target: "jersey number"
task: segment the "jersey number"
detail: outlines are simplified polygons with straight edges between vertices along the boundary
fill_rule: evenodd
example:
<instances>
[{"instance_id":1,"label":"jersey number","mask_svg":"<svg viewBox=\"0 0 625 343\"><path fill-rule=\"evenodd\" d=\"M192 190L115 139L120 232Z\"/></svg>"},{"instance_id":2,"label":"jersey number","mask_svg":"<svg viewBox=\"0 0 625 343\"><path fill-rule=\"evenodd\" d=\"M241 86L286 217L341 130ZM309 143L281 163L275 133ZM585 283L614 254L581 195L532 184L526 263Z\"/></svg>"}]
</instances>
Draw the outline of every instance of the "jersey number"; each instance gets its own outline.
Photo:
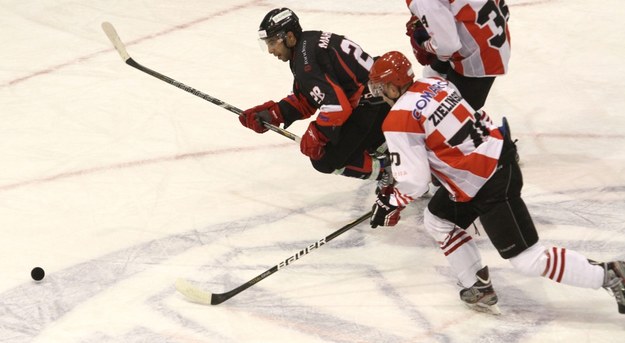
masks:
<instances>
[{"instance_id":1,"label":"jersey number","mask_svg":"<svg viewBox=\"0 0 625 343\"><path fill-rule=\"evenodd\" d=\"M476 112L475 116L477 121L467 120L454 136L447 140L447 143L453 147L457 146L463 143L469 136L473 143L476 148L484 142L484 136L488 135L488 131L480 119L480 114Z\"/></svg>"},{"instance_id":2,"label":"jersey number","mask_svg":"<svg viewBox=\"0 0 625 343\"><path fill-rule=\"evenodd\" d=\"M361 66L367 70L370 70L374 62L372 57L365 53L363 51L361 47L355 43L347 39L343 39L340 46L343 51L347 54L352 54L356 60Z\"/></svg>"},{"instance_id":3,"label":"jersey number","mask_svg":"<svg viewBox=\"0 0 625 343\"><path fill-rule=\"evenodd\" d=\"M494 0L488 0L479 11L476 21L478 24L484 26L491 23L496 29L493 36L489 40L490 45L497 48L501 48L506 42L506 31L507 20L509 16L509 10L504 0L500 0L498 7Z\"/></svg>"}]
</instances>

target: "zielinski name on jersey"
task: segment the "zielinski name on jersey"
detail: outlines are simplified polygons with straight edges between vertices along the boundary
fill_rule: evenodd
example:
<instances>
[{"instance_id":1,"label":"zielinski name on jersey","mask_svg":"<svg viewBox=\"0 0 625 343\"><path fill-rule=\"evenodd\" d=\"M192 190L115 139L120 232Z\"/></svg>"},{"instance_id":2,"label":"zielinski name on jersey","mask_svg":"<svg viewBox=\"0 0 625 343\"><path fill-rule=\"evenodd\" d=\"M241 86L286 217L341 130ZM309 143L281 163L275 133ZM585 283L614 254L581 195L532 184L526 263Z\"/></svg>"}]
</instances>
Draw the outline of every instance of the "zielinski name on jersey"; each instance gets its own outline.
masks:
<instances>
[{"instance_id":1,"label":"zielinski name on jersey","mask_svg":"<svg viewBox=\"0 0 625 343\"><path fill-rule=\"evenodd\" d=\"M454 91L445 98L444 100L437 108L428 119L432 122L434 126L437 126L443 118L455 108L458 104L463 99L458 92Z\"/></svg>"}]
</instances>

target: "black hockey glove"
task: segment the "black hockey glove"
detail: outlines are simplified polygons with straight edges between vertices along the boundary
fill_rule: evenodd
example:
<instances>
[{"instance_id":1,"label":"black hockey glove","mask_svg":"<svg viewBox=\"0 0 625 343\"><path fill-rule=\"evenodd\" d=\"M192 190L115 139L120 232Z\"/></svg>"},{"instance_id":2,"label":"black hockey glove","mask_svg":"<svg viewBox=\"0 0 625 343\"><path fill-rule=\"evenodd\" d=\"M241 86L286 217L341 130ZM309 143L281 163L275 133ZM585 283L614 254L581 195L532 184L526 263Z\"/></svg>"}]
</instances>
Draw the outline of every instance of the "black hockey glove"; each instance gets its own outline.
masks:
<instances>
[{"instance_id":1,"label":"black hockey glove","mask_svg":"<svg viewBox=\"0 0 625 343\"><path fill-rule=\"evenodd\" d=\"M385 187L381 192L378 193L376 201L372 208L372 215L370 220L370 224L372 228L376 228L378 226L393 226L397 224L400 218L400 212L402 208L397 206L391 205L389 201L390 199L390 195L393 191L393 186Z\"/></svg>"}]
</instances>

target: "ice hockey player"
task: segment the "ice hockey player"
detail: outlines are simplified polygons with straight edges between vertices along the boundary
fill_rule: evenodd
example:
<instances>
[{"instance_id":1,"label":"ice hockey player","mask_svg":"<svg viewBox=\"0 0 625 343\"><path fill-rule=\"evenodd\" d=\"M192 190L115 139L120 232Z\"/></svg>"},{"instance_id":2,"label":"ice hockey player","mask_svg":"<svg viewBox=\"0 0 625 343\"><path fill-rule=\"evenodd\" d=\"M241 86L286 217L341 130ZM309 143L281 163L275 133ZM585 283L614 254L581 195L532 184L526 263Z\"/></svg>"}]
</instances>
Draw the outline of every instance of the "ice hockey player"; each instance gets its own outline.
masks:
<instances>
[{"instance_id":1,"label":"ice hockey player","mask_svg":"<svg viewBox=\"0 0 625 343\"><path fill-rule=\"evenodd\" d=\"M341 35L318 31L302 31L298 16L289 8L277 8L268 12L260 24L258 35L268 52L289 65L294 78L291 94L277 102L269 101L244 111L239 117L241 124L259 133L267 132L262 122L288 127L295 121L309 118L317 113L316 119L311 121L301 138L300 151L309 158L314 168L321 173L332 173L364 179L380 179L386 176L383 156L386 151L381 125L390 107L381 98L373 99L367 88L368 74L374 60L356 43Z\"/></svg>"},{"instance_id":2,"label":"ice hockey player","mask_svg":"<svg viewBox=\"0 0 625 343\"><path fill-rule=\"evenodd\" d=\"M541 276L563 284L592 289L605 288L615 296L620 314L625 312L625 261L615 261L602 263L591 261L579 253L565 248L546 245L540 242L536 228L521 195L523 180L521 170L515 158L516 148L510 137L510 129L504 117L502 126L498 127L483 119L483 113L472 109L450 82L441 78L424 78L414 81L410 63L402 53L394 51L382 55L371 68L369 87L375 96L384 96L393 106L382 126L392 161L392 170L396 184L388 187L378 194L370 222L372 227L394 225L399 221L402 208L426 191L432 174L443 184L432 197L424 211L424 227L439 244L462 286L459 298L472 307L497 313L497 296L492 286L487 267L483 266L475 243L465 230L478 218L489 238L502 258L506 259L520 272L529 276Z\"/></svg>"},{"instance_id":3,"label":"ice hockey player","mask_svg":"<svg viewBox=\"0 0 625 343\"><path fill-rule=\"evenodd\" d=\"M415 55L419 63L430 67L455 85L465 100L476 110L482 109L496 77L506 74L511 51L509 27L507 23L510 15L509 9L504 0L407 0L406 2L412 16L406 25L408 35ZM433 75L425 72L431 68L427 66L424 70L424 77Z\"/></svg>"}]
</instances>

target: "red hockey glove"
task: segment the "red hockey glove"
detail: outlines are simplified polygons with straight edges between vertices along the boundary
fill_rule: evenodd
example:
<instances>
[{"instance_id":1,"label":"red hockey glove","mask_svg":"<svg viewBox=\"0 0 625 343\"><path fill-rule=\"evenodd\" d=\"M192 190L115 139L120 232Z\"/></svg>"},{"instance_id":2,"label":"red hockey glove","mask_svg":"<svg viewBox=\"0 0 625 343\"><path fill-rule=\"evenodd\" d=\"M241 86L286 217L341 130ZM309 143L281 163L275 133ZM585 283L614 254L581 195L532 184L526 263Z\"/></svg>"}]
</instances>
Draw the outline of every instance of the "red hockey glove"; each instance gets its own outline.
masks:
<instances>
[{"instance_id":1,"label":"red hockey glove","mask_svg":"<svg viewBox=\"0 0 625 343\"><path fill-rule=\"evenodd\" d=\"M319 160L324 155L325 151L324 147L328 141L328 138L321 132L319 130L316 123L313 120L309 125L305 133L301 138L300 147L301 152L312 160Z\"/></svg>"},{"instance_id":2,"label":"red hockey glove","mask_svg":"<svg viewBox=\"0 0 625 343\"><path fill-rule=\"evenodd\" d=\"M436 59L436 55L429 52L422 48L422 44L430 38L429 34L420 20L416 16L412 16L406 24L406 35L410 37L410 42L413 49L413 52L418 62L422 65L430 65Z\"/></svg>"},{"instance_id":3,"label":"red hockey glove","mask_svg":"<svg viewBox=\"0 0 625 343\"><path fill-rule=\"evenodd\" d=\"M413 50L413 52L416 58L419 63L420 64L424 66L432 64L436 59L436 55L425 50L422 46L417 43L415 39L411 37L411 43Z\"/></svg>"},{"instance_id":4,"label":"red hockey glove","mask_svg":"<svg viewBox=\"0 0 625 343\"><path fill-rule=\"evenodd\" d=\"M284 122L284 120L281 114L278 104L273 101L268 101L263 104L254 107L244 111L239 116L239 120L242 125L258 133L263 133L268 130L263 123L265 122L277 126Z\"/></svg>"},{"instance_id":5,"label":"red hockey glove","mask_svg":"<svg viewBox=\"0 0 625 343\"><path fill-rule=\"evenodd\" d=\"M400 212L403 208L396 206L390 204L390 196L393 191L393 186L388 186L378 193L376 201L372 208L372 215L370 220L370 224L372 228L376 228L378 226L393 226L397 224L400 218Z\"/></svg>"},{"instance_id":6,"label":"red hockey glove","mask_svg":"<svg viewBox=\"0 0 625 343\"><path fill-rule=\"evenodd\" d=\"M430 36L422 22L415 16L413 15L410 19L406 24L406 35L410 37L415 39L417 44L421 44L430 38Z\"/></svg>"},{"instance_id":7,"label":"red hockey glove","mask_svg":"<svg viewBox=\"0 0 625 343\"><path fill-rule=\"evenodd\" d=\"M412 37L416 29L417 22L420 22L417 16L412 15L408 22L406 24L406 35L410 37Z\"/></svg>"}]
</instances>

